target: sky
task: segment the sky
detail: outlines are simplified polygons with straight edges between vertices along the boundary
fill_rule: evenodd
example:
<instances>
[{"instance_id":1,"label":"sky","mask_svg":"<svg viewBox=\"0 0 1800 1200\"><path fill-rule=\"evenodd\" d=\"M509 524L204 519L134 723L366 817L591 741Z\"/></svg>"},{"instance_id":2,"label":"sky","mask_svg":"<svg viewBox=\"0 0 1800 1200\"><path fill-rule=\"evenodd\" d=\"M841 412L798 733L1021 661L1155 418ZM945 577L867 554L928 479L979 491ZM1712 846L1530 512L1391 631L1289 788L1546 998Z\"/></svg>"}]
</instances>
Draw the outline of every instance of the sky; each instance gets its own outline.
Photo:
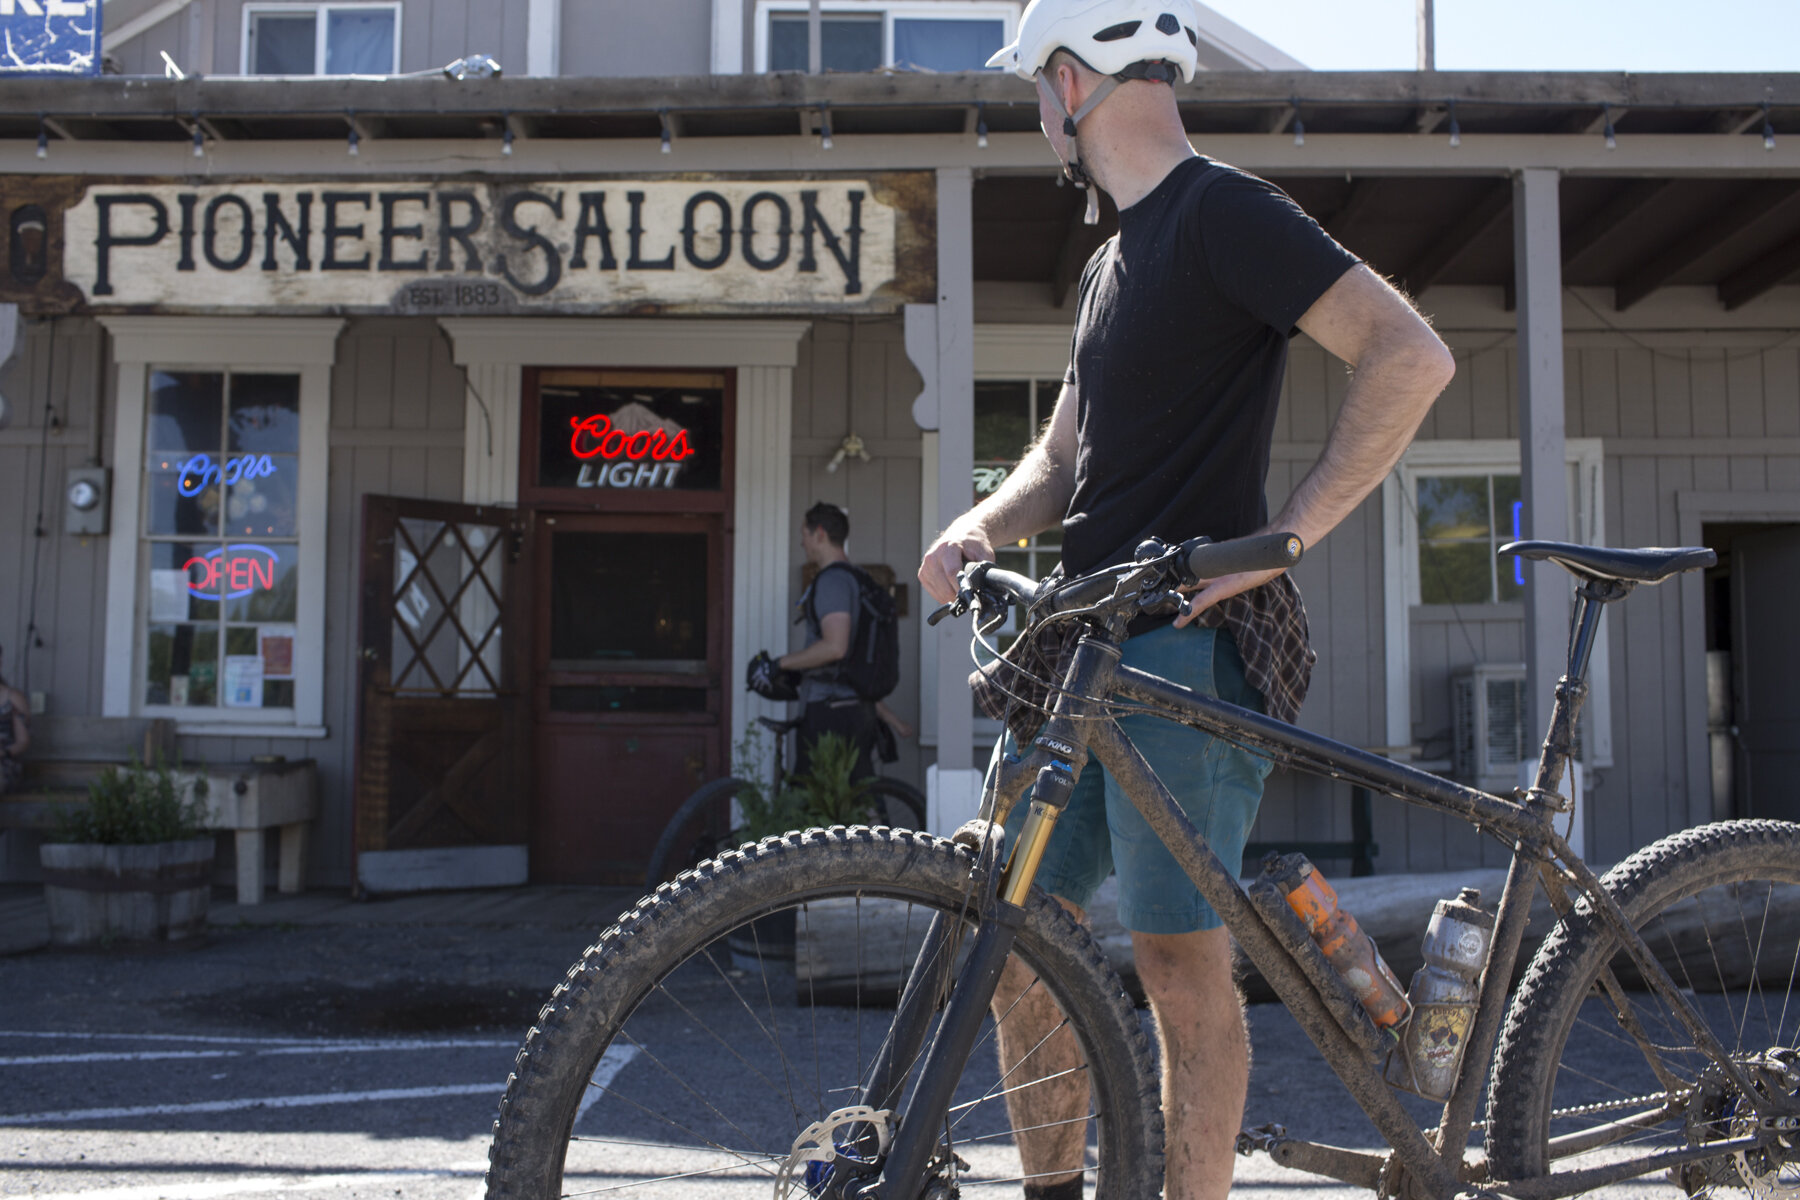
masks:
<instances>
[{"instance_id":1,"label":"sky","mask_svg":"<svg viewBox=\"0 0 1800 1200\"><path fill-rule=\"evenodd\" d=\"M1800 0L1435 0L1437 67L1442 70L1800 71ZM1210 7L1313 68L1323 70L1413 69L1416 65L1415 0L1204 0Z\"/></svg>"}]
</instances>

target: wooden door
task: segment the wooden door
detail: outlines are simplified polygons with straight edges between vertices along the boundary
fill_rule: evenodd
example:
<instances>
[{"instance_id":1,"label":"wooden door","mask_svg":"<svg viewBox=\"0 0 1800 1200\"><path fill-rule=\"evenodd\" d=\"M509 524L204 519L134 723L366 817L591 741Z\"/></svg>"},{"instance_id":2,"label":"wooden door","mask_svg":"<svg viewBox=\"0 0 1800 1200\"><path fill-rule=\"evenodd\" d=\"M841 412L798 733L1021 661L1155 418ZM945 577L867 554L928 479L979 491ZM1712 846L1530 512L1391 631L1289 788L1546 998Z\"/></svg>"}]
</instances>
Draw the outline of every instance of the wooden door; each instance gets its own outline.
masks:
<instances>
[{"instance_id":1,"label":"wooden door","mask_svg":"<svg viewBox=\"0 0 1800 1200\"><path fill-rule=\"evenodd\" d=\"M517 685L516 574L525 527L514 510L372 495L364 499L360 614L360 694L354 822L358 889L376 892L525 882L530 761L524 752L526 712Z\"/></svg>"},{"instance_id":2,"label":"wooden door","mask_svg":"<svg viewBox=\"0 0 1800 1200\"><path fill-rule=\"evenodd\" d=\"M552 883L639 884L656 839L677 806L701 783L726 771L728 735L724 659L728 639L726 589L727 544L723 514L614 514L539 512L535 531L533 717L538 783L532 846L533 878Z\"/></svg>"}]
</instances>

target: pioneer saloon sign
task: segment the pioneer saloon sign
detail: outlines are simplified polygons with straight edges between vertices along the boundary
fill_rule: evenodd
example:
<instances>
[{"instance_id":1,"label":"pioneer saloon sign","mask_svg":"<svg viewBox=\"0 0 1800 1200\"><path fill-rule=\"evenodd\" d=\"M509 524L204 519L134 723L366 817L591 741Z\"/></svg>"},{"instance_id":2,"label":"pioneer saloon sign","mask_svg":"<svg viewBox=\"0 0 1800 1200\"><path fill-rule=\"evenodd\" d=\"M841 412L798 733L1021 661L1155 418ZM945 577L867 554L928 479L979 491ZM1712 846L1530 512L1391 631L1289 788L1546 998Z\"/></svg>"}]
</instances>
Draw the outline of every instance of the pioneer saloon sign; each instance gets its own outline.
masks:
<instances>
[{"instance_id":1,"label":"pioneer saloon sign","mask_svg":"<svg viewBox=\"0 0 1800 1200\"><path fill-rule=\"evenodd\" d=\"M885 174L853 179L501 180L234 182L15 180L2 184L12 242L1 296L34 311L368 311L416 313L886 310L932 296L932 191L926 174Z\"/></svg>"}]
</instances>

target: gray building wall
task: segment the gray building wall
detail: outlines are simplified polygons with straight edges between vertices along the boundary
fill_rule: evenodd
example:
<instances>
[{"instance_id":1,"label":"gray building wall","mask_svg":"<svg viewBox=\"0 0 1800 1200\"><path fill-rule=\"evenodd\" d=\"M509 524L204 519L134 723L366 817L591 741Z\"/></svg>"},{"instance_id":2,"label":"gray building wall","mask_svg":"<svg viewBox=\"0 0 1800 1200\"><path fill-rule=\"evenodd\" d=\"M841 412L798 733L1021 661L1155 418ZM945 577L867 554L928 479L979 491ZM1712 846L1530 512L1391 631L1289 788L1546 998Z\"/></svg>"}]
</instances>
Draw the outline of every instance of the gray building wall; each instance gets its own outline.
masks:
<instances>
[{"instance_id":1,"label":"gray building wall","mask_svg":"<svg viewBox=\"0 0 1800 1200\"><path fill-rule=\"evenodd\" d=\"M713 6L711 0L659 0L655 4L636 0L562 0L560 70L563 75L654 77L705 75L711 72ZM519 67L524 68L523 56L519 55Z\"/></svg>"},{"instance_id":2,"label":"gray building wall","mask_svg":"<svg viewBox=\"0 0 1800 1200\"><path fill-rule=\"evenodd\" d=\"M494 56L510 73L525 73L527 25L524 0L403 0L401 20L400 72L431 70L472 52ZM243 72L244 12L246 0L192 0L188 7L120 47L103 43L103 51L117 60L123 74L162 75L164 50L189 74L237 75ZM120 8L118 17L109 16L109 29L132 14ZM628 5L616 0L605 7L660 9L656 6ZM565 3L565 22L571 9L584 7L576 0ZM595 73L571 71L565 56L565 73ZM704 58L697 71L706 73ZM710 9L704 18L710 28Z\"/></svg>"}]
</instances>

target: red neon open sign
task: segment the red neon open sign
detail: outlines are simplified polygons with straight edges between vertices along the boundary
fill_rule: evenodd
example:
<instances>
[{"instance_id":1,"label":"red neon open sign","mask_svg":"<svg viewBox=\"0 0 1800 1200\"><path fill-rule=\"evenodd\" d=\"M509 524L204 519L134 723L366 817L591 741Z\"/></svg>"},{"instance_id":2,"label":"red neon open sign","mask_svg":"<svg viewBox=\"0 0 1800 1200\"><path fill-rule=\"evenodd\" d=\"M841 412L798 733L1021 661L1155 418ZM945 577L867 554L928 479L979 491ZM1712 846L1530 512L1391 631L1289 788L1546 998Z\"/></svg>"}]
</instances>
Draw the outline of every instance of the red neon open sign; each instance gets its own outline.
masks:
<instances>
[{"instance_id":1,"label":"red neon open sign","mask_svg":"<svg viewBox=\"0 0 1800 1200\"><path fill-rule=\"evenodd\" d=\"M236 544L216 548L205 555L190 558L182 567L187 576L190 595L203 600L237 599L261 591L273 590L280 556L275 550L255 544Z\"/></svg>"},{"instance_id":2,"label":"red neon open sign","mask_svg":"<svg viewBox=\"0 0 1800 1200\"><path fill-rule=\"evenodd\" d=\"M571 452L575 457L586 460L598 457L610 460L624 459L634 461L679 462L697 453L691 446L685 429L677 429L673 435L663 428L630 432L614 427L609 416L597 414L583 418L571 417Z\"/></svg>"}]
</instances>

